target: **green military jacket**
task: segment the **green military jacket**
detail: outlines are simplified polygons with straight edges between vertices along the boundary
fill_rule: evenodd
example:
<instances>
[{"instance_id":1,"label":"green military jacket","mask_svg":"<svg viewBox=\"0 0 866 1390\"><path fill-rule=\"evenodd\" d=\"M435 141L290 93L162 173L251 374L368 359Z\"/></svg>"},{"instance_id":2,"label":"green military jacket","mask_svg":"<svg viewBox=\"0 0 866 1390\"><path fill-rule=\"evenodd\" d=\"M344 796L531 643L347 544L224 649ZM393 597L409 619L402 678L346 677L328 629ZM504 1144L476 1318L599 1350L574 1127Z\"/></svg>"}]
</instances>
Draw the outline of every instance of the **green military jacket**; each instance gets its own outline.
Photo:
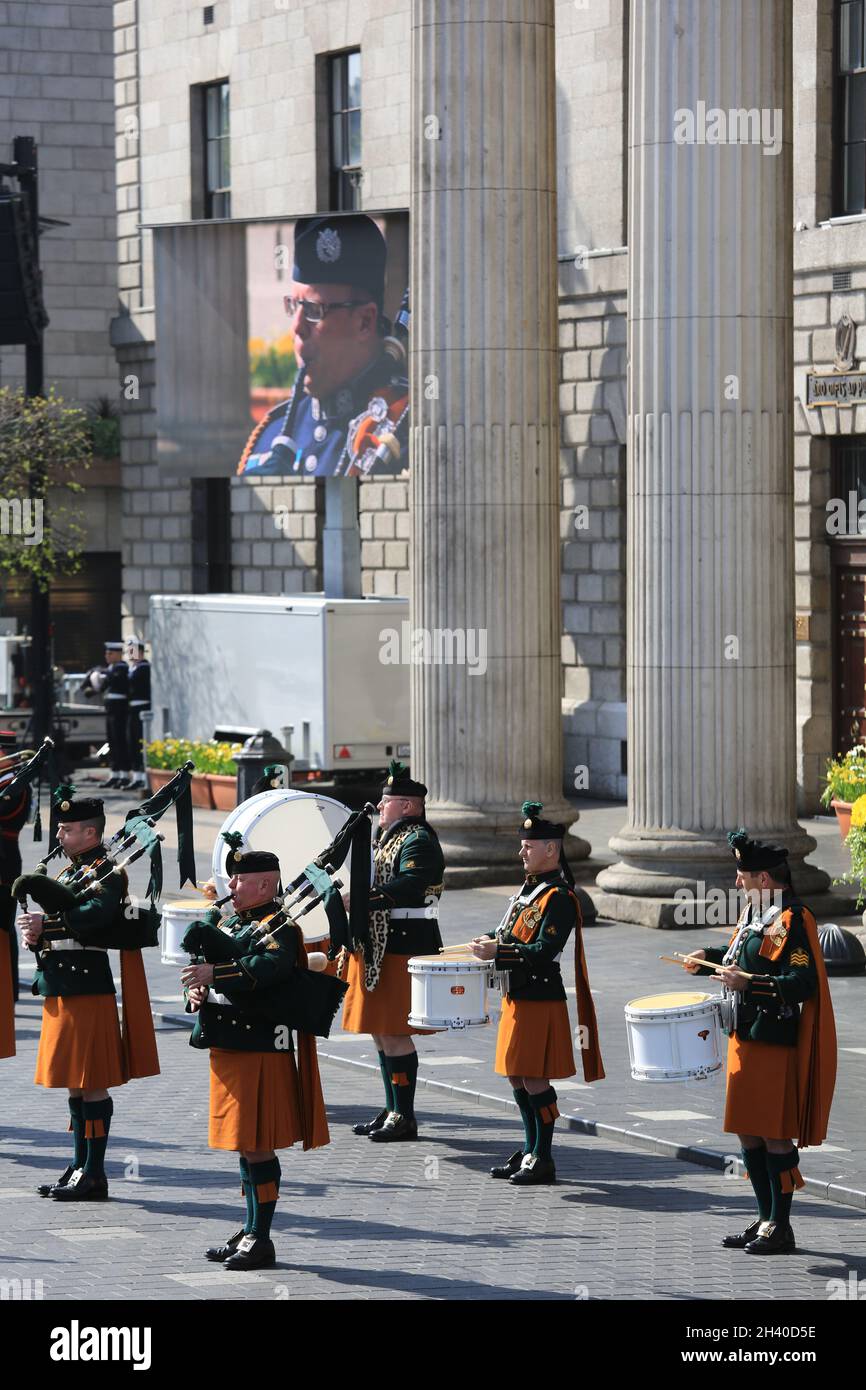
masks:
<instances>
[{"instance_id":1,"label":"green military jacket","mask_svg":"<svg viewBox=\"0 0 866 1390\"><path fill-rule=\"evenodd\" d=\"M796 1046L801 1003L811 997L818 987L817 969L803 917L810 911L795 899L791 890L785 890L780 906L771 907L761 915L750 905L742 915L727 950L717 947L706 947L706 959L716 964L730 963L747 973L759 976L738 993L734 1023L731 1029L742 1040L789 1046ZM700 974L715 974L701 966Z\"/></svg>"},{"instance_id":2,"label":"green military jacket","mask_svg":"<svg viewBox=\"0 0 866 1390\"><path fill-rule=\"evenodd\" d=\"M499 928L488 935L498 941L495 963L497 971L507 972L502 993L515 1000L553 1001L566 999L558 957L565 947L571 932L581 926L580 906L557 868L548 874L528 877L520 891L510 902Z\"/></svg>"},{"instance_id":3,"label":"green military jacket","mask_svg":"<svg viewBox=\"0 0 866 1390\"><path fill-rule=\"evenodd\" d=\"M256 924L280 910L280 902L272 901L227 918L219 927L219 912L212 910L199 926L200 954L217 962L214 966L214 982L203 1005L197 1013L190 1041L191 1047L260 1052L290 1051L292 1044L287 1018L285 984L297 967L298 949L296 931L290 926L279 932L272 947L255 946Z\"/></svg>"},{"instance_id":4,"label":"green military jacket","mask_svg":"<svg viewBox=\"0 0 866 1390\"><path fill-rule=\"evenodd\" d=\"M374 879L369 898L370 910L389 910L389 920L386 953L408 956L435 953L442 944L438 923L438 900L442 893L445 863L436 832L423 817L401 819L388 828L377 841L374 851Z\"/></svg>"},{"instance_id":5,"label":"green military jacket","mask_svg":"<svg viewBox=\"0 0 866 1390\"><path fill-rule=\"evenodd\" d=\"M78 906L54 918L46 918L37 954L37 969L31 993L49 997L116 993L107 946L103 943L117 935L118 923L124 920L123 904L127 893L126 875L110 873L97 891ZM84 855L76 857L58 876L59 882L68 883L78 869L105 855L104 845L99 845Z\"/></svg>"}]
</instances>

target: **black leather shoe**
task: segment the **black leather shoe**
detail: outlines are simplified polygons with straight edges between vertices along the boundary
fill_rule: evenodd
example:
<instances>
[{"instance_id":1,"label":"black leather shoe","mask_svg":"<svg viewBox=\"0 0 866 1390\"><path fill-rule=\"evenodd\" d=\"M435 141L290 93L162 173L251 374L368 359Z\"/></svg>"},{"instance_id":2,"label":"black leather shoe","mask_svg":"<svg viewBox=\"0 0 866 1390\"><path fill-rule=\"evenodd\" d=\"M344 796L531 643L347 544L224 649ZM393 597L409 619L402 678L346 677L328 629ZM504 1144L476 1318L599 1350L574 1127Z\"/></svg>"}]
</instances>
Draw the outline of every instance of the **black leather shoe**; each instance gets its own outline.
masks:
<instances>
[{"instance_id":1,"label":"black leather shoe","mask_svg":"<svg viewBox=\"0 0 866 1390\"><path fill-rule=\"evenodd\" d=\"M534 1155L529 1155L523 1164L509 1179L510 1183L517 1186L542 1185L551 1185L556 1183L556 1177L555 1166L552 1160L543 1160Z\"/></svg>"},{"instance_id":2,"label":"black leather shoe","mask_svg":"<svg viewBox=\"0 0 866 1390\"><path fill-rule=\"evenodd\" d=\"M353 1126L353 1133L360 1136L368 1136L377 1131L383 1127L390 1113L387 1109L383 1109L379 1113L373 1120L365 1123L359 1123Z\"/></svg>"},{"instance_id":3,"label":"black leather shoe","mask_svg":"<svg viewBox=\"0 0 866 1390\"><path fill-rule=\"evenodd\" d=\"M250 1233L242 1236L236 1251L224 1262L224 1268L234 1270L252 1270L261 1268L272 1267L276 1264L274 1244L269 1240L263 1240Z\"/></svg>"},{"instance_id":4,"label":"black leather shoe","mask_svg":"<svg viewBox=\"0 0 866 1390\"><path fill-rule=\"evenodd\" d=\"M504 1164L492 1167L489 1174L496 1179L509 1179L519 1170L525 1157L528 1157L523 1150L518 1150L513 1153Z\"/></svg>"},{"instance_id":5,"label":"black leather shoe","mask_svg":"<svg viewBox=\"0 0 866 1390\"><path fill-rule=\"evenodd\" d=\"M748 1243L756 1238L763 1220L760 1217L745 1229L741 1234L726 1236L721 1241L722 1247L743 1249Z\"/></svg>"},{"instance_id":6,"label":"black leather shoe","mask_svg":"<svg viewBox=\"0 0 866 1390\"><path fill-rule=\"evenodd\" d=\"M796 1252L796 1247L793 1229L788 1225L781 1227L769 1222L763 1222L757 1237L745 1245L745 1252L754 1255L771 1255Z\"/></svg>"},{"instance_id":7,"label":"black leather shoe","mask_svg":"<svg viewBox=\"0 0 866 1390\"><path fill-rule=\"evenodd\" d=\"M243 1228L227 1239L225 1243L217 1247L208 1248L205 1253L205 1258L213 1262L223 1262L235 1253L240 1242L246 1234Z\"/></svg>"},{"instance_id":8,"label":"black leather shoe","mask_svg":"<svg viewBox=\"0 0 866 1390\"><path fill-rule=\"evenodd\" d=\"M64 1172L60 1179L54 1182L39 1185L36 1190L40 1196L45 1197L50 1196L55 1188L65 1187L75 1171L74 1167L70 1165Z\"/></svg>"},{"instance_id":9,"label":"black leather shoe","mask_svg":"<svg viewBox=\"0 0 866 1390\"><path fill-rule=\"evenodd\" d=\"M387 1142L414 1141L418 1139L417 1119L409 1119L395 1112L391 1112L382 1127L371 1132L369 1137L372 1142Z\"/></svg>"},{"instance_id":10,"label":"black leather shoe","mask_svg":"<svg viewBox=\"0 0 866 1390\"><path fill-rule=\"evenodd\" d=\"M98 1178L87 1174L82 1170L77 1170L66 1185L53 1187L50 1194L52 1199L60 1201L103 1201L108 1199L108 1190L107 1179L104 1175Z\"/></svg>"}]
</instances>

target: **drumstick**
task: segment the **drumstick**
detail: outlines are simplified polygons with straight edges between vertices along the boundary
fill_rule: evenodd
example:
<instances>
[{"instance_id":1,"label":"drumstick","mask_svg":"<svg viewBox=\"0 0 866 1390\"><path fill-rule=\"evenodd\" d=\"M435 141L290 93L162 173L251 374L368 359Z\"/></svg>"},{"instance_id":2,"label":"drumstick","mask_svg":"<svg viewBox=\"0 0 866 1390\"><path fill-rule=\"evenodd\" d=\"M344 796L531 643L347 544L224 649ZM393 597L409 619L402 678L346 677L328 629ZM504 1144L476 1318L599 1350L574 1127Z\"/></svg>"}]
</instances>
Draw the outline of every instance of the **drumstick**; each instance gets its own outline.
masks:
<instances>
[{"instance_id":1,"label":"drumstick","mask_svg":"<svg viewBox=\"0 0 866 1390\"><path fill-rule=\"evenodd\" d=\"M448 954L457 951L461 951L470 950L473 943L469 942L446 946L439 947L438 954Z\"/></svg>"},{"instance_id":2,"label":"drumstick","mask_svg":"<svg viewBox=\"0 0 866 1390\"><path fill-rule=\"evenodd\" d=\"M735 969L747 979L758 978L754 974L740 970L738 966L728 965L729 966L720 965L710 962L701 957L679 954L672 956L660 955L658 959L680 965L684 962L698 964L717 973L730 969Z\"/></svg>"}]
</instances>

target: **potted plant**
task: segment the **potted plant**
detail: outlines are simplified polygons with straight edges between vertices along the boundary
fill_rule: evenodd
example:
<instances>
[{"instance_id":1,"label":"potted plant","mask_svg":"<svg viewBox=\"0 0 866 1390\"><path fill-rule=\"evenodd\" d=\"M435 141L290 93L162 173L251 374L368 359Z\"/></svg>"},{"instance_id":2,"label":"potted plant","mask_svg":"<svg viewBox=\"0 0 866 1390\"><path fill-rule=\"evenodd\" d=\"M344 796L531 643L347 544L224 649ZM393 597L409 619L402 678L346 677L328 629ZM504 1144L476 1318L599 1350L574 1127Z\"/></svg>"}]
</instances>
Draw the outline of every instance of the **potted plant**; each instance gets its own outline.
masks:
<instances>
[{"instance_id":1,"label":"potted plant","mask_svg":"<svg viewBox=\"0 0 866 1390\"><path fill-rule=\"evenodd\" d=\"M833 881L837 884L856 884L858 891L857 910L861 911L866 901L866 794L862 794L854 801L849 813L850 829L846 837L845 842L850 851L852 867L850 872Z\"/></svg>"},{"instance_id":2,"label":"potted plant","mask_svg":"<svg viewBox=\"0 0 866 1390\"><path fill-rule=\"evenodd\" d=\"M202 809L214 809L209 783L205 774L200 769L202 742L183 740L167 735L164 740L156 740L146 746L148 777L151 790L155 791L173 776L175 771L188 760L192 760L197 769L191 779L191 796L192 804Z\"/></svg>"},{"instance_id":3,"label":"potted plant","mask_svg":"<svg viewBox=\"0 0 866 1390\"><path fill-rule=\"evenodd\" d=\"M850 829L853 804L866 793L866 745L857 745L846 754L834 760L827 761L826 786L821 797L822 804L832 808L836 815L842 840L846 840Z\"/></svg>"},{"instance_id":4,"label":"potted plant","mask_svg":"<svg viewBox=\"0 0 866 1390\"><path fill-rule=\"evenodd\" d=\"M233 756L240 751L242 745L212 740L200 748L200 760L197 765L203 767L209 785L214 807L219 810L232 810L237 804L237 767Z\"/></svg>"}]
</instances>

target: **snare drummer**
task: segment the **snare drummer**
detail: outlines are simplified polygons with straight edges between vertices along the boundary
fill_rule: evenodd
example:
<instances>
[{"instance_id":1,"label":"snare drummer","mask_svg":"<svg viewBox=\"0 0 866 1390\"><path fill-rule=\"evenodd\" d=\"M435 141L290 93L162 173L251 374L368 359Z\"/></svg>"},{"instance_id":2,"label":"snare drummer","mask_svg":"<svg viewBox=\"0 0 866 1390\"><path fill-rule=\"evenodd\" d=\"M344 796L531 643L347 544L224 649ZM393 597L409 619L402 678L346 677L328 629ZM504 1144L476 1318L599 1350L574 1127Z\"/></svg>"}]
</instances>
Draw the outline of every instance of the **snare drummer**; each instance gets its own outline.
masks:
<instances>
[{"instance_id":1,"label":"snare drummer","mask_svg":"<svg viewBox=\"0 0 866 1390\"><path fill-rule=\"evenodd\" d=\"M215 908L187 930L182 947L207 953L208 935L226 932L241 949L236 959L191 965L182 972L188 1011L198 1014L189 1045L210 1051L209 1147L238 1152L241 1183L246 1202L245 1225L221 1245L206 1250L206 1258L236 1271L271 1267L277 1262L270 1232L280 1188L281 1166L275 1152L301 1141L305 1149L327 1145L329 1137L313 1038L300 1034L297 1065L286 1029L276 1024L281 987L298 967L298 930L280 931L267 948L256 943L259 925L281 910L277 898L280 873L278 857L269 852L232 850L230 862L233 873L229 883L234 913L222 924Z\"/></svg>"},{"instance_id":2,"label":"snare drummer","mask_svg":"<svg viewBox=\"0 0 866 1390\"><path fill-rule=\"evenodd\" d=\"M371 1034L377 1050L385 1092L385 1106L372 1121L355 1125L354 1132L377 1142L413 1141L418 1137L414 1103L419 1058L411 1035L431 1031L409 1027L412 987L407 965L410 957L436 952L442 944L438 926L438 901L443 889L444 859L436 833L425 817L426 786L413 780L404 764L392 761L378 808L380 818L374 852L374 880L369 899L370 927L375 959L366 965L360 953L350 955L342 1026L345 1031Z\"/></svg>"},{"instance_id":3,"label":"snare drummer","mask_svg":"<svg viewBox=\"0 0 866 1390\"><path fill-rule=\"evenodd\" d=\"M726 950L710 947L689 953L728 967L719 977L733 998L734 1009L727 1054L727 1085L724 1130L739 1134L743 1162L755 1193L759 1215L741 1234L724 1237L722 1245L759 1255L787 1253L796 1249L790 1219L793 1191L803 1185L793 1135L802 1147L820 1145L826 1135L836 1069L836 1039L832 1005L815 919L793 892L786 848L751 840L743 829L728 835L737 866L736 884L749 898ZM684 966L693 974L715 974L696 964Z\"/></svg>"},{"instance_id":4,"label":"snare drummer","mask_svg":"<svg viewBox=\"0 0 866 1390\"><path fill-rule=\"evenodd\" d=\"M565 826L541 818L542 804L524 801L519 854L526 877L497 931L470 943L476 958L494 961L497 970L505 973L495 1064L496 1073L508 1076L524 1125L525 1143L504 1164L491 1168L491 1176L521 1186L553 1184L556 1180L551 1144L558 1111L551 1079L562 1079L575 1075L569 1016L559 959L571 933L575 931L575 973L585 1081L604 1078L595 1013L589 988L581 931L581 912L562 844Z\"/></svg>"}]
</instances>

